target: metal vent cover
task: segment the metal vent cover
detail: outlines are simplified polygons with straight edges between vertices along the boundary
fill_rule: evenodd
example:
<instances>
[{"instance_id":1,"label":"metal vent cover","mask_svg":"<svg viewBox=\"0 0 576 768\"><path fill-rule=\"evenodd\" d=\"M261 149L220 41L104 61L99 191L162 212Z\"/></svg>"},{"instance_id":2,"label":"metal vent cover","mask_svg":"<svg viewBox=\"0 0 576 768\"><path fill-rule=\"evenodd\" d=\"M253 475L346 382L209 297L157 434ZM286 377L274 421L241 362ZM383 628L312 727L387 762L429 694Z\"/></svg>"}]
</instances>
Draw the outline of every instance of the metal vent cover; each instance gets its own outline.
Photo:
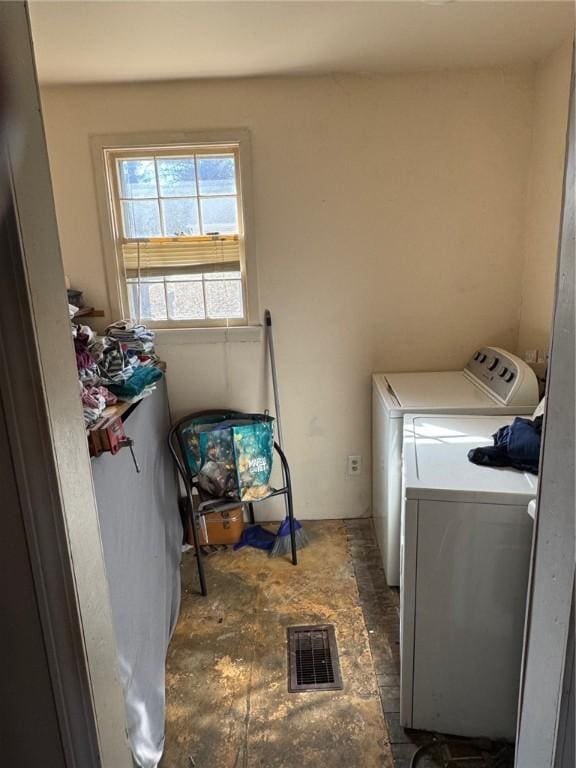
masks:
<instances>
[{"instance_id":1,"label":"metal vent cover","mask_svg":"<svg viewBox=\"0 0 576 768\"><path fill-rule=\"evenodd\" d=\"M330 625L291 626L287 629L288 643L288 663L289 671L288 688L289 692L297 692L319 690L341 690L343 686L334 627Z\"/></svg>"}]
</instances>

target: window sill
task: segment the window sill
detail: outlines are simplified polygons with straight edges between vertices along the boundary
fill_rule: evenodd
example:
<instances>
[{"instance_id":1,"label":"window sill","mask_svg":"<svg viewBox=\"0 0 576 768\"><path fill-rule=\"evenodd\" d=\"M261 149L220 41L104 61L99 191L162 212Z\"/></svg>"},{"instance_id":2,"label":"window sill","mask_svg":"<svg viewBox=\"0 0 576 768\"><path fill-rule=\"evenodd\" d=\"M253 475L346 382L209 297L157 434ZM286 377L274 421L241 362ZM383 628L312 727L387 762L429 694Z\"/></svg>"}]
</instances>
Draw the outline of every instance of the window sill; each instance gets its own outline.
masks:
<instances>
[{"instance_id":1,"label":"window sill","mask_svg":"<svg viewBox=\"0 0 576 768\"><path fill-rule=\"evenodd\" d=\"M196 328L153 329L156 335L156 344L160 347L165 344L169 345L217 343L231 342L235 343L250 342L261 342L263 335L263 325L250 325L246 326Z\"/></svg>"}]
</instances>

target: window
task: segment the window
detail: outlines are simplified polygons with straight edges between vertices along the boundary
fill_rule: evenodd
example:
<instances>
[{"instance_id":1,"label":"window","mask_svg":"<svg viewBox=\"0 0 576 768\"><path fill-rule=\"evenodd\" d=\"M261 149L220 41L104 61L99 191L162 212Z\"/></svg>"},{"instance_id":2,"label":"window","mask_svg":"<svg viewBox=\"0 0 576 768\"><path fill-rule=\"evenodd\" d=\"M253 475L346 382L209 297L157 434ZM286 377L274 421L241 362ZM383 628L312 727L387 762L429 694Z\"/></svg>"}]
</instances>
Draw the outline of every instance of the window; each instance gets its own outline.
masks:
<instances>
[{"instance_id":1,"label":"window","mask_svg":"<svg viewBox=\"0 0 576 768\"><path fill-rule=\"evenodd\" d=\"M115 272L120 314L138 319L153 327L165 328L243 325L249 323L246 283L246 240L241 139L235 141L119 147L99 146L104 155Z\"/></svg>"}]
</instances>

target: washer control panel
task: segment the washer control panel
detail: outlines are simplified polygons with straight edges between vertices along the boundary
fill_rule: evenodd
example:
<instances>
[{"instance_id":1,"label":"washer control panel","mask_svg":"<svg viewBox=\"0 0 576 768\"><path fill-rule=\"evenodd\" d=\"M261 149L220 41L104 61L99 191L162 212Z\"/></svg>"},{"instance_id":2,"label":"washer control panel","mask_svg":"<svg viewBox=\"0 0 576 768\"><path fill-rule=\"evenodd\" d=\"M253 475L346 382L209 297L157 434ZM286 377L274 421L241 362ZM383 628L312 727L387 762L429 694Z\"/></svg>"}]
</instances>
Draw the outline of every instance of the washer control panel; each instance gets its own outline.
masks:
<instances>
[{"instance_id":1,"label":"washer control panel","mask_svg":"<svg viewBox=\"0 0 576 768\"><path fill-rule=\"evenodd\" d=\"M505 405L538 405L538 385L536 377L531 368L521 359L502 349L494 347L483 347L474 352L465 369L465 374Z\"/></svg>"}]
</instances>

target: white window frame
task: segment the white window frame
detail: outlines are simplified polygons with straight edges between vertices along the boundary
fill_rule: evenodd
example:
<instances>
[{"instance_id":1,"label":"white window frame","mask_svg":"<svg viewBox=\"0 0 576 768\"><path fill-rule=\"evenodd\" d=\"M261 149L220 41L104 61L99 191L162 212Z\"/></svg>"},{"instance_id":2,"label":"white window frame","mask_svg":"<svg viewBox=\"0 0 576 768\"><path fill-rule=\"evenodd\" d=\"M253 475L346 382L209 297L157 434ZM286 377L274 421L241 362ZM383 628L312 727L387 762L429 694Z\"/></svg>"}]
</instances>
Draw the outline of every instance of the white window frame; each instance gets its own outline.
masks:
<instances>
[{"instance_id":1,"label":"white window frame","mask_svg":"<svg viewBox=\"0 0 576 768\"><path fill-rule=\"evenodd\" d=\"M242 283L245 319L187 320L145 321L148 325L167 337L174 330L174 339L182 337L182 332L197 332L210 331L209 340L217 340L219 328L225 332L229 329L243 331L244 339L246 326L260 326L260 315L258 299L257 268L253 230L251 159L250 133L245 129L224 130L140 133L101 135L91 137L91 149L94 168L101 235L110 308L114 320L130 315L127 288L119 245L121 237L115 215L114 180L111 175L109 158L126 151L127 157L131 152L148 151L158 147L170 149L184 148L192 151L196 145L205 148L213 146L215 153L227 145L237 147L238 162L236 170L241 214L243 222L243 245L241 260Z\"/></svg>"}]
</instances>

